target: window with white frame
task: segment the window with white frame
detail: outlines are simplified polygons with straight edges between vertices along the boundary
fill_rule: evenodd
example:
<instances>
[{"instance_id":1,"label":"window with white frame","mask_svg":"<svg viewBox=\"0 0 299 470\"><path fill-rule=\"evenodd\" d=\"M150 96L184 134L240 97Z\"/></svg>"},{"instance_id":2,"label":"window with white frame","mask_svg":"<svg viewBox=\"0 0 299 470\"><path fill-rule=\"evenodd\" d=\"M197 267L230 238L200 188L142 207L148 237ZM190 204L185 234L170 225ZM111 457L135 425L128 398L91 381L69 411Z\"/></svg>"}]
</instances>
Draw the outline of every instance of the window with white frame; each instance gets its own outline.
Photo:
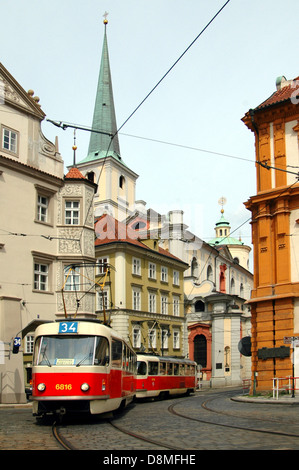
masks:
<instances>
[{"instance_id":1,"label":"window with white frame","mask_svg":"<svg viewBox=\"0 0 299 470\"><path fill-rule=\"evenodd\" d=\"M168 297L164 295L162 295L161 298L161 314L166 314L164 315L168 314Z\"/></svg>"},{"instance_id":2,"label":"window with white frame","mask_svg":"<svg viewBox=\"0 0 299 470\"><path fill-rule=\"evenodd\" d=\"M175 316L179 316L180 314L180 302L179 302L180 300L178 296L173 296L173 315Z\"/></svg>"},{"instance_id":3,"label":"window with white frame","mask_svg":"<svg viewBox=\"0 0 299 470\"><path fill-rule=\"evenodd\" d=\"M68 225L79 225L80 215L80 201L65 201L65 224Z\"/></svg>"},{"instance_id":4,"label":"window with white frame","mask_svg":"<svg viewBox=\"0 0 299 470\"><path fill-rule=\"evenodd\" d=\"M53 226L54 212L54 205L53 201L55 194L55 190L50 189L35 183L36 195L35 220L35 222L48 224Z\"/></svg>"},{"instance_id":5,"label":"window with white frame","mask_svg":"<svg viewBox=\"0 0 299 470\"><path fill-rule=\"evenodd\" d=\"M175 330L173 332L173 349L180 349L180 332Z\"/></svg>"},{"instance_id":6,"label":"window with white frame","mask_svg":"<svg viewBox=\"0 0 299 470\"><path fill-rule=\"evenodd\" d=\"M38 262L34 263L34 290L43 291L48 291L49 287L49 266L48 264L40 263L36 263Z\"/></svg>"},{"instance_id":7,"label":"window with white frame","mask_svg":"<svg viewBox=\"0 0 299 470\"><path fill-rule=\"evenodd\" d=\"M27 335L25 338L25 354L32 354L33 352L34 339L34 335Z\"/></svg>"},{"instance_id":8,"label":"window with white frame","mask_svg":"<svg viewBox=\"0 0 299 470\"><path fill-rule=\"evenodd\" d=\"M48 222L48 216L49 202L49 198L45 196L38 194L37 199L37 220L40 222Z\"/></svg>"},{"instance_id":9,"label":"window with white frame","mask_svg":"<svg viewBox=\"0 0 299 470\"><path fill-rule=\"evenodd\" d=\"M161 268L161 281L164 282L168 282L168 268L163 266Z\"/></svg>"},{"instance_id":10,"label":"window with white frame","mask_svg":"<svg viewBox=\"0 0 299 470\"><path fill-rule=\"evenodd\" d=\"M141 346L141 327L139 325L135 325L133 328L133 347L136 348L140 348Z\"/></svg>"},{"instance_id":11,"label":"window with white frame","mask_svg":"<svg viewBox=\"0 0 299 470\"><path fill-rule=\"evenodd\" d=\"M98 258L96 262L96 274L100 275L101 274L105 274L108 268L108 257L104 257L106 258Z\"/></svg>"},{"instance_id":12,"label":"window with white frame","mask_svg":"<svg viewBox=\"0 0 299 470\"><path fill-rule=\"evenodd\" d=\"M156 311L156 293L150 292L149 295L149 312L151 313L155 313Z\"/></svg>"},{"instance_id":13,"label":"window with white frame","mask_svg":"<svg viewBox=\"0 0 299 470\"><path fill-rule=\"evenodd\" d=\"M132 263L132 273L135 275L141 275L141 260L138 258L133 258Z\"/></svg>"},{"instance_id":14,"label":"window with white frame","mask_svg":"<svg viewBox=\"0 0 299 470\"><path fill-rule=\"evenodd\" d=\"M156 329L152 328L149 332L148 337L148 347L154 349L156 349Z\"/></svg>"},{"instance_id":15,"label":"window with white frame","mask_svg":"<svg viewBox=\"0 0 299 470\"><path fill-rule=\"evenodd\" d=\"M132 292L133 302L133 310L137 310L137 311L141 310L141 289L136 287L134 287Z\"/></svg>"},{"instance_id":16,"label":"window with white frame","mask_svg":"<svg viewBox=\"0 0 299 470\"><path fill-rule=\"evenodd\" d=\"M64 290L67 291L78 291L80 288L80 271L79 267L74 267L66 266L64 272L64 282L65 282L64 286Z\"/></svg>"},{"instance_id":17,"label":"window with white frame","mask_svg":"<svg viewBox=\"0 0 299 470\"><path fill-rule=\"evenodd\" d=\"M156 264L154 263L149 262L148 269L148 277L151 279L156 279Z\"/></svg>"},{"instance_id":18,"label":"window with white frame","mask_svg":"<svg viewBox=\"0 0 299 470\"><path fill-rule=\"evenodd\" d=\"M101 310L101 311L109 309L108 308L108 290L105 290L105 289L98 292L97 293L97 310Z\"/></svg>"},{"instance_id":19,"label":"window with white frame","mask_svg":"<svg viewBox=\"0 0 299 470\"><path fill-rule=\"evenodd\" d=\"M14 130L3 127L2 130L2 148L12 153L17 155L18 151L18 132L14 131Z\"/></svg>"},{"instance_id":20,"label":"window with white frame","mask_svg":"<svg viewBox=\"0 0 299 470\"><path fill-rule=\"evenodd\" d=\"M175 270L173 272L173 283L175 286L179 286L179 272Z\"/></svg>"},{"instance_id":21,"label":"window with white frame","mask_svg":"<svg viewBox=\"0 0 299 470\"><path fill-rule=\"evenodd\" d=\"M168 343L169 331L167 329L163 329L162 332L162 350L168 349Z\"/></svg>"}]
</instances>

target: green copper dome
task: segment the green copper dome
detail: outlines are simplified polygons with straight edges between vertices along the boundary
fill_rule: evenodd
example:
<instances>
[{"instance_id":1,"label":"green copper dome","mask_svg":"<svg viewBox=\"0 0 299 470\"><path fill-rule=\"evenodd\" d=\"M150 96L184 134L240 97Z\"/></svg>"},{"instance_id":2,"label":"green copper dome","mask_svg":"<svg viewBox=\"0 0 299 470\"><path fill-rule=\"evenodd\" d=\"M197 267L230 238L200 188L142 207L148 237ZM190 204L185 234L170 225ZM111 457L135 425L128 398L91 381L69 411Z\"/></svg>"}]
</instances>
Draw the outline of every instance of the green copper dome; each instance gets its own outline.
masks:
<instances>
[{"instance_id":1,"label":"green copper dome","mask_svg":"<svg viewBox=\"0 0 299 470\"><path fill-rule=\"evenodd\" d=\"M224 211L222 208L221 212L221 216L220 219L215 225L216 237L209 241L210 246L225 245L245 245L242 241L230 236L230 226L229 222L225 219L224 215Z\"/></svg>"}]
</instances>

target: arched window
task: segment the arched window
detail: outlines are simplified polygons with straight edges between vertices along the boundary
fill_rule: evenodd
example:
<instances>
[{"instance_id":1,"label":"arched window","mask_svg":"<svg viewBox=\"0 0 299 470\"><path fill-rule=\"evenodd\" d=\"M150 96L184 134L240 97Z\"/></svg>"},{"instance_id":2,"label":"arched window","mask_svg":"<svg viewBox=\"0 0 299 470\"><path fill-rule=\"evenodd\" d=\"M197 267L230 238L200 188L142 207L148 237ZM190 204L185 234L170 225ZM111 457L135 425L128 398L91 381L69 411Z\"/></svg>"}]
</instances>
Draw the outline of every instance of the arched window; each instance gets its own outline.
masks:
<instances>
[{"instance_id":1,"label":"arched window","mask_svg":"<svg viewBox=\"0 0 299 470\"><path fill-rule=\"evenodd\" d=\"M240 297L243 298L244 298L244 287L242 282L240 285Z\"/></svg>"},{"instance_id":2,"label":"arched window","mask_svg":"<svg viewBox=\"0 0 299 470\"><path fill-rule=\"evenodd\" d=\"M192 277L196 277L197 278L199 273L198 268L197 258L196 260L195 256L192 260L191 265L191 275Z\"/></svg>"},{"instance_id":3,"label":"arched window","mask_svg":"<svg viewBox=\"0 0 299 470\"><path fill-rule=\"evenodd\" d=\"M197 301L196 301L194 306L195 308L195 312L204 312L205 308L205 305L203 301L199 300Z\"/></svg>"},{"instance_id":4,"label":"arched window","mask_svg":"<svg viewBox=\"0 0 299 470\"><path fill-rule=\"evenodd\" d=\"M204 368L207 366L207 344L206 337L203 335L196 335L194 339L194 360Z\"/></svg>"},{"instance_id":5,"label":"arched window","mask_svg":"<svg viewBox=\"0 0 299 470\"><path fill-rule=\"evenodd\" d=\"M122 190L124 188L125 180L125 178L122 174L119 178L119 186Z\"/></svg>"},{"instance_id":6,"label":"arched window","mask_svg":"<svg viewBox=\"0 0 299 470\"><path fill-rule=\"evenodd\" d=\"M220 265L220 277L219 281L220 285L220 292L225 293L226 293L226 283L225 272L227 268L228 267L224 264L222 265Z\"/></svg>"},{"instance_id":7,"label":"arched window","mask_svg":"<svg viewBox=\"0 0 299 470\"><path fill-rule=\"evenodd\" d=\"M230 292L232 295L235 294L235 283L234 278L231 279Z\"/></svg>"},{"instance_id":8,"label":"arched window","mask_svg":"<svg viewBox=\"0 0 299 470\"><path fill-rule=\"evenodd\" d=\"M209 265L207 269L207 280L212 281L213 281L213 271L211 265Z\"/></svg>"},{"instance_id":9,"label":"arched window","mask_svg":"<svg viewBox=\"0 0 299 470\"><path fill-rule=\"evenodd\" d=\"M95 182L95 173L93 171L89 171L91 172L88 172L86 176L87 176L87 179L93 183Z\"/></svg>"}]
</instances>

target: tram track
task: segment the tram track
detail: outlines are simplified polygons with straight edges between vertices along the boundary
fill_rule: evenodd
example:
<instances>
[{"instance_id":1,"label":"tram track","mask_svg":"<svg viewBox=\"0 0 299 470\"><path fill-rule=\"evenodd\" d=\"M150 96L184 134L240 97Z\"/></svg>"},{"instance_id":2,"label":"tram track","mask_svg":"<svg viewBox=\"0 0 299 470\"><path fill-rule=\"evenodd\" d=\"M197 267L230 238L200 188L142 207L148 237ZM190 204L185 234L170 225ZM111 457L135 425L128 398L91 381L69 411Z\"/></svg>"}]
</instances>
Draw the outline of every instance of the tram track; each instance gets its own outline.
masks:
<instances>
[{"instance_id":1,"label":"tram track","mask_svg":"<svg viewBox=\"0 0 299 470\"><path fill-rule=\"evenodd\" d=\"M139 434L134 433L123 428L111 422L110 421L110 425L114 427L116 429L125 434L133 437L140 440L156 445L160 448L162 447L162 448L170 450L184 450L184 449L165 443L161 444L161 441L159 441L147 438Z\"/></svg>"},{"instance_id":2,"label":"tram track","mask_svg":"<svg viewBox=\"0 0 299 470\"><path fill-rule=\"evenodd\" d=\"M113 429L118 431L122 434L129 436L137 440L139 440L152 445L157 446L157 449L161 450L165 449L170 450L179 450L181 451L185 449L178 447L164 441L162 442L131 431L117 424L110 419L106 419L105 423L109 424ZM65 450L81 450L69 441L71 440L65 438L60 431L60 425L55 421L52 426L52 434L54 438L61 446Z\"/></svg>"},{"instance_id":3,"label":"tram track","mask_svg":"<svg viewBox=\"0 0 299 470\"><path fill-rule=\"evenodd\" d=\"M79 450L71 444L68 440L62 437L59 431L59 427L57 424L57 422L54 422L52 426L52 434L55 440L61 445L64 450Z\"/></svg>"},{"instance_id":4,"label":"tram track","mask_svg":"<svg viewBox=\"0 0 299 470\"><path fill-rule=\"evenodd\" d=\"M299 438L299 434L281 431L270 430L259 427L243 426L236 424L230 423L232 424L217 422L215 422L209 419L195 417L193 416L189 416L183 413L177 411L173 408L178 407L181 402L172 404L168 407L168 411L172 414L180 417L185 419L213 426L217 426L251 432L260 433L278 436L295 438ZM202 408L207 411L216 415L225 416L231 417L237 419L248 419L248 416L242 416L231 413L224 411L215 410L208 406L208 402L209 403L223 397L223 393L215 396L204 401L201 405ZM280 422L272 419L261 418L255 417L254 420L265 422Z\"/></svg>"},{"instance_id":5,"label":"tram track","mask_svg":"<svg viewBox=\"0 0 299 470\"><path fill-rule=\"evenodd\" d=\"M71 450L106 449L107 442L111 439L117 444L115 450L121 448L183 451L187 449L186 442L180 441L180 437L175 432L176 427L181 428L186 426L169 422L168 427L173 426L173 433L161 435L161 439L157 439L155 420L151 421L150 414L148 418L152 424L149 428L144 424L135 430L134 421L130 418L131 412L127 415L108 417L97 424L97 433L99 437L92 442L85 441L81 429L63 424L58 421L53 424L52 432L55 439L64 450ZM163 412L178 418L213 427L225 428L260 435L285 438L292 438L290 448L298 448L295 440L299 439L299 433L296 427L283 429L279 421L267 416L256 416L250 415L250 409L246 409L245 413L240 412L236 413L230 412L223 400L232 398L234 392L221 392L209 397L199 395L172 402L169 406L167 402ZM275 430L275 423L281 426ZM194 414L194 408L199 414ZM217 409L217 406L221 407L225 409ZM212 430L211 435L216 433ZM196 429L196 424L192 427ZM122 447L118 447L121 442Z\"/></svg>"}]
</instances>

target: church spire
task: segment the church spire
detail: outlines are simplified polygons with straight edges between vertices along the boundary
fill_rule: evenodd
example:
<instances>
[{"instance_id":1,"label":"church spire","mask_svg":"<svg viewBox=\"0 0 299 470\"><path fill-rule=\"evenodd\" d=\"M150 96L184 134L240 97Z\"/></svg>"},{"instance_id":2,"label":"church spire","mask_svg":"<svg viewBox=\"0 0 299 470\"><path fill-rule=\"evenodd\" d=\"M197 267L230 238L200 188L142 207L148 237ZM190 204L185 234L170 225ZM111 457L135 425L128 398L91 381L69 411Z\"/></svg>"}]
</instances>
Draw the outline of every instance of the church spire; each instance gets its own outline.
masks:
<instances>
[{"instance_id":1,"label":"church spire","mask_svg":"<svg viewBox=\"0 0 299 470\"><path fill-rule=\"evenodd\" d=\"M106 30L108 22L107 17L107 13L103 16L105 17L104 22L105 28L101 62L96 95L93 118L92 125L92 129L101 131L106 134L91 132L87 159L83 161L89 161L96 160L107 155L106 154L109 148L108 154L120 159L120 150L117 132L117 127L114 103L111 77ZM116 136L111 140L111 136Z\"/></svg>"}]
</instances>

